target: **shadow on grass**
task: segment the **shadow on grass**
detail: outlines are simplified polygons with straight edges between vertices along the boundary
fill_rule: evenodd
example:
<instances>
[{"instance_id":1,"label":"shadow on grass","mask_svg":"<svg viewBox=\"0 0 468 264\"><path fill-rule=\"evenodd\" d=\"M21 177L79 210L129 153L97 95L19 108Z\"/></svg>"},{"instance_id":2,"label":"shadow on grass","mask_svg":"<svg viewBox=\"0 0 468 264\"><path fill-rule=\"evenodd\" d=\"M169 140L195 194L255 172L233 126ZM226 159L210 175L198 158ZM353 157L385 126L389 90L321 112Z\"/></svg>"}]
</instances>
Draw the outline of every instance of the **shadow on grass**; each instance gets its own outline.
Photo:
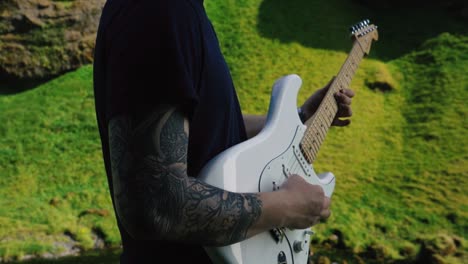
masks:
<instances>
[{"instance_id":1,"label":"shadow on grass","mask_svg":"<svg viewBox=\"0 0 468 264\"><path fill-rule=\"evenodd\" d=\"M119 264L119 260L121 252L120 250L108 250L106 251L91 251L79 256L75 256L65 257L54 259L39 259L31 260L16 262L5 262L8 264Z\"/></svg>"},{"instance_id":2,"label":"shadow on grass","mask_svg":"<svg viewBox=\"0 0 468 264\"><path fill-rule=\"evenodd\" d=\"M361 4L356 0L329 0L325 1L319 0L264 0L260 7L257 28L263 37L279 40L286 43L297 42L305 46L322 49L333 50L348 52L351 46L348 29L352 25L364 19L369 19L379 27L379 43L374 45L371 52L371 57L386 61L397 58L417 48L426 40L435 37L444 32L455 34L468 34L468 23L451 15L448 10L435 5L431 6L371 8Z\"/></svg>"},{"instance_id":3,"label":"shadow on grass","mask_svg":"<svg viewBox=\"0 0 468 264\"><path fill-rule=\"evenodd\" d=\"M9 95L16 94L27 91L33 89L54 79L73 70L65 71L61 72L60 74L52 75L46 77L40 78L30 78L26 77L22 78L14 77L4 72L0 68L0 95Z\"/></svg>"},{"instance_id":4,"label":"shadow on grass","mask_svg":"<svg viewBox=\"0 0 468 264\"><path fill-rule=\"evenodd\" d=\"M31 79L9 80L4 80L0 81L0 95L9 95L16 94L30 90L39 86L51 80L53 78L50 78L46 79Z\"/></svg>"}]
</instances>

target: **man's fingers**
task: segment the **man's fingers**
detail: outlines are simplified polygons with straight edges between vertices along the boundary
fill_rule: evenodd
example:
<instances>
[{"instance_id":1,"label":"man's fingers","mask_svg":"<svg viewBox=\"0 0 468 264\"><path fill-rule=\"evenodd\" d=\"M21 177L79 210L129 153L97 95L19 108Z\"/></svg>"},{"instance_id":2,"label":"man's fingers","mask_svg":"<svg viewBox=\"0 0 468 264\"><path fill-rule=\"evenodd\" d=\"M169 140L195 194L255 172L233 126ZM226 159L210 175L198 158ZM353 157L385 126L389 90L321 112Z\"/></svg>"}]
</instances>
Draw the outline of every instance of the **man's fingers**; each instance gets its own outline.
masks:
<instances>
[{"instance_id":1,"label":"man's fingers","mask_svg":"<svg viewBox=\"0 0 468 264\"><path fill-rule=\"evenodd\" d=\"M331 213L329 207L330 209L331 200L330 198L325 196L323 201L321 213L320 211L320 219L325 219L329 217Z\"/></svg>"},{"instance_id":2,"label":"man's fingers","mask_svg":"<svg viewBox=\"0 0 468 264\"><path fill-rule=\"evenodd\" d=\"M336 99L338 104L340 104L351 105L352 101L351 97L348 96L343 93L336 93L335 96Z\"/></svg>"},{"instance_id":3,"label":"man's fingers","mask_svg":"<svg viewBox=\"0 0 468 264\"><path fill-rule=\"evenodd\" d=\"M330 198L325 196L323 202L322 206L322 210L327 209L329 208L331 203L331 199Z\"/></svg>"},{"instance_id":4,"label":"man's fingers","mask_svg":"<svg viewBox=\"0 0 468 264\"><path fill-rule=\"evenodd\" d=\"M352 99L351 99L355 94L353 93L355 92L350 89L343 89L336 93L335 92L335 96L338 106L338 111L336 116L332 123L333 126L346 126L350 124L352 122L349 120L343 120L339 118L343 118L350 117L352 116L352 111L351 107Z\"/></svg>"},{"instance_id":5,"label":"man's fingers","mask_svg":"<svg viewBox=\"0 0 468 264\"><path fill-rule=\"evenodd\" d=\"M353 98L355 95L354 91L350 89L341 89L340 92L341 93L347 96L348 97Z\"/></svg>"},{"instance_id":6,"label":"man's fingers","mask_svg":"<svg viewBox=\"0 0 468 264\"><path fill-rule=\"evenodd\" d=\"M320 218L323 220L325 220L329 218L331 214L331 211L328 209L324 210L323 209L320 215Z\"/></svg>"},{"instance_id":7,"label":"man's fingers","mask_svg":"<svg viewBox=\"0 0 468 264\"><path fill-rule=\"evenodd\" d=\"M337 118L333 121L332 125L335 126L343 127L344 126L348 126L351 122L351 120L347 119L342 120Z\"/></svg>"},{"instance_id":8,"label":"man's fingers","mask_svg":"<svg viewBox=\"0 0 468 264\"><path fill-rule=\"evenodd\" d=\"M339 104L339 108L338 112L336 116L337 118L350 117L351 117L353 113L352 110L351 106L346 104Z\"/></svg>"},{"instance_id":9,"label":"man's fingers","mask_svg":"<svg viewBox=\"0 0 468 264\"><path fill-rule=\"evenodd\" d=\"M309 223L310 226L313 226L318 224L322 222L325 218L322 218L321 214L320 216L318 216L312 217Z\"/></svg>"}]
</instances>

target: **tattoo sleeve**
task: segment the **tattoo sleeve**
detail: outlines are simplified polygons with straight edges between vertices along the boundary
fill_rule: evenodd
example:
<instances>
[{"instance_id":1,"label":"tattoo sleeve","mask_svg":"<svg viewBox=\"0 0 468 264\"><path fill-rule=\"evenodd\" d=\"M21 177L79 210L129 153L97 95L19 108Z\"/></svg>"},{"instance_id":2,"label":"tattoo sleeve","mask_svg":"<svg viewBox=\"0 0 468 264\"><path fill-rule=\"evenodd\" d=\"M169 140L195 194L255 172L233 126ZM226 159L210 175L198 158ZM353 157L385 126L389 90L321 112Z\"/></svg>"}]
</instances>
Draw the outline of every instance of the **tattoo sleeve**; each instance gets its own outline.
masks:
<instances>
[{"instance_id":1,"label":"tattoo sleeve","mask_svg":"<svg viewBox=\"0 0 468 264\"><path fill-rule=\"evenodd\" d=\"M219 246L234 243L245 239L248 230L259 217L262 209L262 203L257 194L243 194L228 192L204 183L186 174L187 162L188 132L188 122L176 108L164 107L153 113L136 127L132 126L132 119L126 115L113 118L109 123L109 135L114 194L118 216L124 226L131 235L138 239L161 240L178 240L206 245Z\"/></svg>"}]
</instances>

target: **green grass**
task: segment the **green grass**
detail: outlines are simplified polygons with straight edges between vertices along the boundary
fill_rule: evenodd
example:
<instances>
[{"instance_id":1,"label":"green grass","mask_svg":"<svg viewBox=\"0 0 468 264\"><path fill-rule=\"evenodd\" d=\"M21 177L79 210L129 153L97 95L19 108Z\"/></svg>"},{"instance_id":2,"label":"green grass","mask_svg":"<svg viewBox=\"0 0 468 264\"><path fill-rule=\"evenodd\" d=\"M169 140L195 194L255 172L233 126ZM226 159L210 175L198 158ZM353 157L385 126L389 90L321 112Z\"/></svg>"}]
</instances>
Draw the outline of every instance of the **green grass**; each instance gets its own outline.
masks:
<instances>
[{"instance_id":1,"label":"green grass","mask_svg":"<svg viewBox=\"0 0 468 264\"><path fill-rule=\"evenodd\" d=\"M58 258L48 259L35 259L23 261L13 262L10 263L13 264L72 264L118 264L120 256L121 250L99 250L97 251L89 251L79 256L70 256Z\"/></svg>"},{"instance_id":2,"label":"green grass","mask_svg":"<svg viewBox=\"0 0 468 264\"><path fill-rule=\"evenodd\" d=\"M439 10L438 16L443 17L436 26L426 14L435 14L436 10L371 10L350 1L295 1L225 0L205 2L231 70L244 113L265 113L268 107L272 83L283 74L296 73L303 78L303 86L299 95L299 104L315 90L326 84L338 71L352 43L347 37L347 26L362 18L372 17L380 27L380 41L373 45L370 58L364 60L351 85L356 94L353 104L354 114L350 128L332 128L315 164L316 172L331 171L338 177L332 205L333 214L327 223L317 226L313 248L317 258L327 256L333 261L345 260L349 263L381 263L401 260L425 262L421 252L431 247L445 263L464 263L467 257L468 203L467 191L468 161L467 126L466 122L468 94L468 39L465 25ZM103 168L93 103L91 66L87 66L27 92L0 97L0 234L0 257L15 259L24 255L63 250L54 242L75 240L81 248L90 249L94 244L93 236L102 233L107 244L117 246L119 239ZM374 88L379 82L393 88L386 93ZM455 250L443 250L455 244ZM429 24L428 29L420 25L425 22Z\"/></svg>"},{"instance_id":3,"label":"green grass","mask_svg":"<svg viewBox=\"0 0 468 264\"><path fill-rule=\"evenodd\" d=\"M63 234L67 233L78 241L80 247L87 249L94 247L93 231L99 230L106 235L105 240L112 245L117 245L119 241L99 149L98 134L96 130L91 78L91 67L86 67L77 72L63 76L34 90L15 95L0 97L0 122L3 124L0 129L0 206L0 252L3 257L13 257L19 254L41 253L54 247L54 241L68 238ZM85 212L92 212L100 210L101 214Z\"/></svg>"}]
</instances>

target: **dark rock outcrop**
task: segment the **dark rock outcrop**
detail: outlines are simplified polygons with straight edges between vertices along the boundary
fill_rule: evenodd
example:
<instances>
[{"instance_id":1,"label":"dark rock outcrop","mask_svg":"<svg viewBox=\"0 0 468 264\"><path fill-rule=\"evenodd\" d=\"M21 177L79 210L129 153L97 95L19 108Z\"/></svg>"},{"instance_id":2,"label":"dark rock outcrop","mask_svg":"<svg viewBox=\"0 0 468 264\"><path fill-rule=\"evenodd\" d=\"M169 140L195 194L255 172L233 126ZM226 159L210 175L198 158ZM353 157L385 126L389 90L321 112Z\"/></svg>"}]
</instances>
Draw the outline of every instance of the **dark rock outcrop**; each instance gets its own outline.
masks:
<instances>
[{"instance_id":1,"label":"dark rock outcrop","mask_svg":"<svg viewBox=\"0 0 468 264\"><path fill-rule=\"evenodd\" d=\"M464 0L354 0L364 4L372 8L380 8L378 9L387 8L415 8L423 6L434 6L443 9L447 10L455 16L468 21L468 1Z\"/></svg>"},{"instance_id":2,"label":"dark rock outcrop","mask_svg":"<svg viewBox=\"0 0 468 264\"><path fill-rule=\"evenodd\" d=\"M95 37L102 8L106 0L0 0L0 86L18 81L41 79L46 79L77 68L84 64L92 62L93 57Z\"/></svg>"},{"instance_id":3,"label":"dark rock outcrop","mask_svg":"<svg viewBox=\"0 0 468 264\"><path fill-rule=\"evenodd\" d=\"M421 264L443 264L450 263L449 258L461 254L462 241L459 237L446 235L438 235L432 238L420 241L421 245L420 251L416 258L416 263Z\"/></svg>"}]
</instances>

